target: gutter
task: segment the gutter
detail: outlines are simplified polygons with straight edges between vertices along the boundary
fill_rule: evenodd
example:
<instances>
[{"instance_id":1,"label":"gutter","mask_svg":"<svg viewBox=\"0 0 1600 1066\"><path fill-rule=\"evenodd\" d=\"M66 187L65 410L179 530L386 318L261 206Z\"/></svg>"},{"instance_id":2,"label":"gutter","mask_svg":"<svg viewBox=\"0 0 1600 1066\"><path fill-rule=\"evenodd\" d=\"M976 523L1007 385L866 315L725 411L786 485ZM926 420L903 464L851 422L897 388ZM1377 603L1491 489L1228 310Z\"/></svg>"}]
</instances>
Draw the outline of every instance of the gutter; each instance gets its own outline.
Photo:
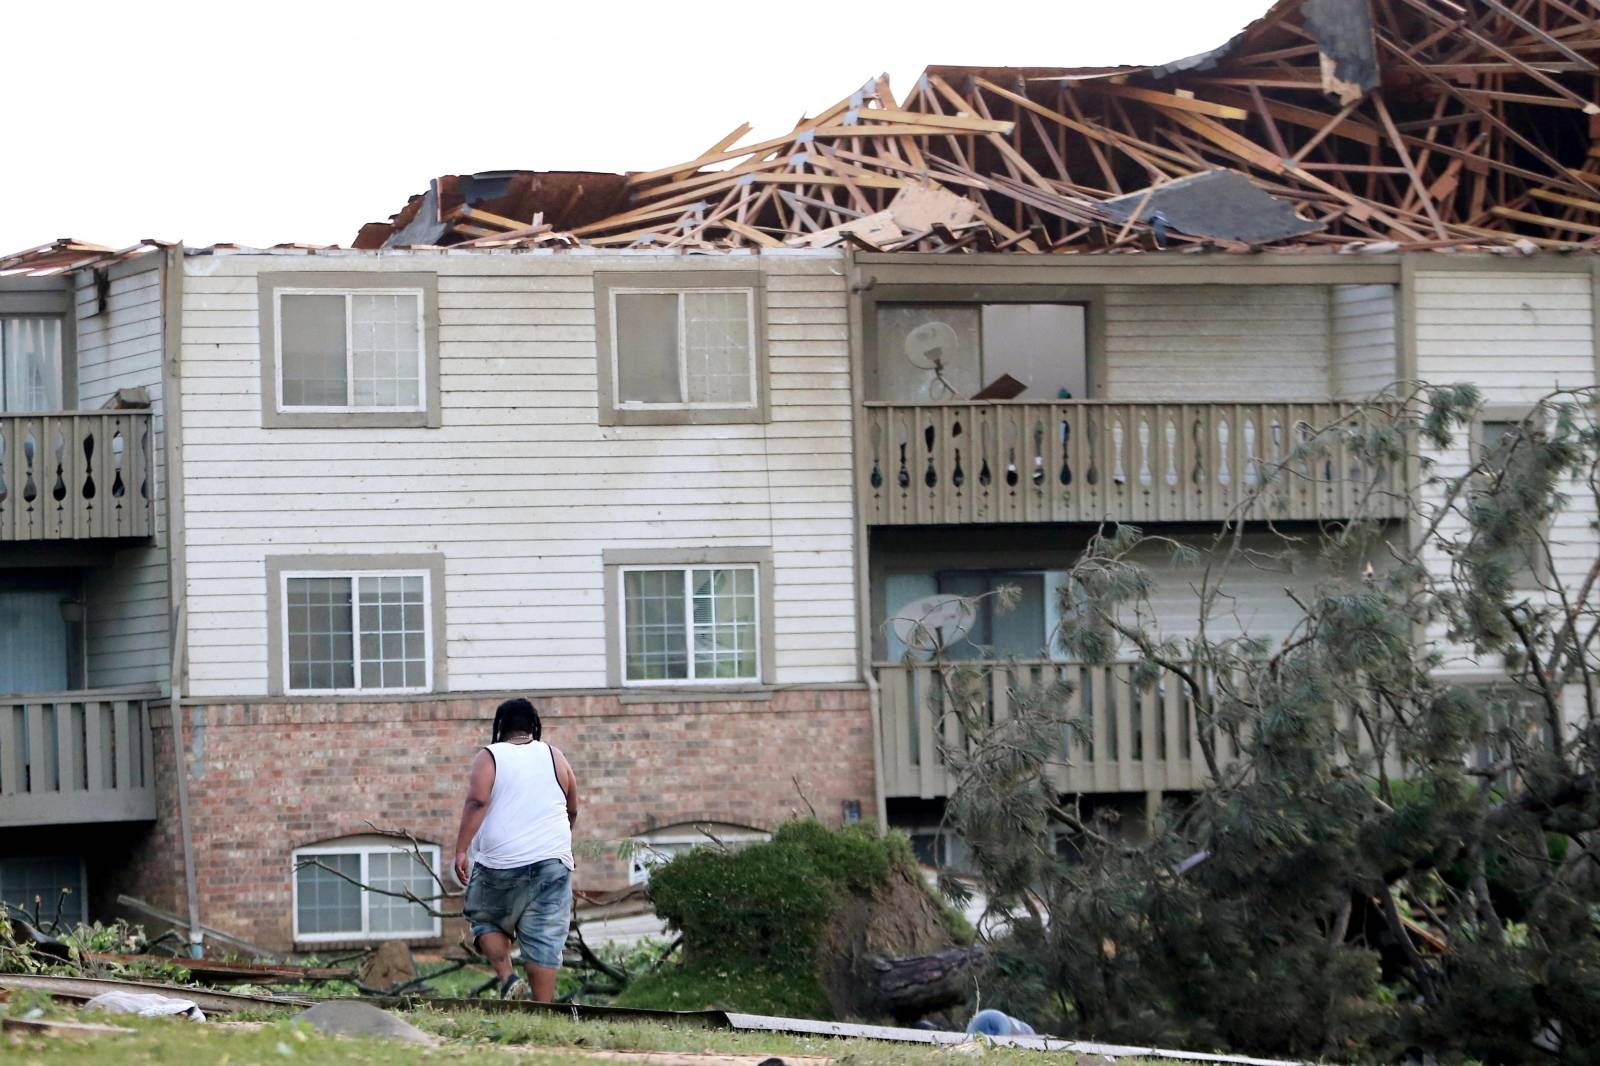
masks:
<instances>
[{"instance_id":1,"label":"gutter","mask_svg":"<svg viewBox=\"0 0 1600 1066\"><path fill-rule=\"evenodd\" d=\"M189 954L193 958L202 958L204 933L200 918L188 790L189 746L181 699L187 680L187 658L185 594L186 586L182 458L181 341L184 248L181 242L166 249L163 276L163 316L162 409L165 467L163 483L167 505L167 538L170 641L169 705L174 741L174 761L188 925Z\"/></svg>"}]
</instances>

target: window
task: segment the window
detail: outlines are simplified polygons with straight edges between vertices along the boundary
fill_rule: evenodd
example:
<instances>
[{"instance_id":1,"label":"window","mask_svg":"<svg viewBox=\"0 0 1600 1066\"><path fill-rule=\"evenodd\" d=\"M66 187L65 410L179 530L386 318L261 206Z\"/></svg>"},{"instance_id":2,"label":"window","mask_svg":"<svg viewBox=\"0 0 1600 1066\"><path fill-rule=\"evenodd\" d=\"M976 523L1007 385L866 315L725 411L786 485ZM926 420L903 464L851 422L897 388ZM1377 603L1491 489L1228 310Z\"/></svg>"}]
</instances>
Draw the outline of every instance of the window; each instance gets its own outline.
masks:
<instances>
[{"instance_id":1,"label":"window","mask_svg":"<svg viewBox=\"0 0 1600 1066\"><path fill-rule=\"evenodd\" d=\"M428 692L443 684L441 648L437 647L443 624L442 604L436 602L443 582L443 558L435 556L276 557L268 560L272 640L275 662L269 680L274 694L362 692Z\"/></svg>"},{"instance_id":2,"label":"window","mask_svg":"<svg viewBox=\"0 0 1600 1066\"><path fill-rule=\"evenodd\" d=\"M32 922L37 918L47 932L55 929L64 930L87 920L86 878L83 860L78 857L24 857L0 857L0 918L8 907Z\"/></svg>"},{"instance_id":3,"label":"window","mask_svg":"<svg viewBox=\"0 0 1600 1066\"><path fill-rule=\"evenodd\" d=\"M413 573L381 573L356 575L285 575L286 630L288 637L289 691L374 690L424 690L428 689L427 576Z\"/></svg>"},{"instance_id":4,"label":"window","mask_svg":"<svg viewBox=\"0 0 1600 1066\"><path fill-rule=\"evenodd\" d=\"M608 639L608 682L612 687L693 686L733 686L747 688L753 683L771 683L773 661L771 551L766 548L723 547L708 549L607 549L605 553Z\"/></svg>"},{"instance_id":5,"label":"window","mask_svg":"<svg viewBox=\"0 0 1600 1066\"><path fill-rule=\"evenodd\" d=\"M1040 400L1081 399L1089 397L1087 307L1071 303L882 303L876 303L877 399L894 402L948 402L975 398Z\"/></svg>"},{"instance_id":6,"label":"window","mask_svg":"<svg viewBox=\"0 0 1600 1066\"><path fill-rule=\"evenodd\" d=\"M764 420L759 273L748 272L696 271L659 271L658 273L596 274L597 335L601 344L601 424L643 424L750 421Z\"/></svg>"},{"instance_id":7,"label":"window","mask_svg":"<svg viewBox=\"0 0 1600 1066\"><path fill-rule=\"evenodd\" d=\"M758 573L754 566L623 570L626 682L682 682L756 680L760 677L757 591Z\"/></svg>"},{"instance_id":8,"label":"window","mask_svg":"<svg viewBox=\"0 0 1600 1066\"><path fill-rule=\"evenodd\" d=\"M422 294L415 290L382 290L329 293L324 291L279 289L277 295L277 321L280 410L303 409L329 411L361 409L412 411L422 410Z\"/></svg>"},{"instance_id":9,"label":"window","mask_svg":"<svg viewBox=\"0 0 1600 1066\"><path fill-rule=\"evenodd\" d=\"M1532 438L1540 432L1541 427L1524 414L1520 417L1492 410L1475 424L1473 461L1487 463L1483 477L1487 480L1513 460L1513 449L1527 449ZM1543 528L1543 540L1536 538L1530 540L1517 551L1518 558L1511 570L1511 583L1514 588L1528 590L1541 587L1550 574L1550 560L1544 546L1552 534L1553 520L1549 520Z\"/></svg>"},{"instance_id":10,"label":"window","mask_svg":"<svg viewBox=\"0 0 1600 1066\"><path fill-rule=\"evenodd\" d=\"M418 847L427 865L409 851L382 837L358 837L294 851L294 940L305 942L440 936L440 921L421 906L402 897L382 894L408 892L427 901L442 893L434 876L439 870L439 847L425 844Z\"/></svg>"},{"instance_id":11,"label":"window","mask_svg":"<svg viewBox=\"0 0 1600 1066\"><path fill-rule=\"evenodd\" d=\"M267 426L438 426L436 277L429 275L376 272L305 272L260 275L263 424Z\"/></svg>"},{"instance_id":12,"label":"window","mask_svg":"<svg viewBox=\"0 0 1600 1066\"><path fill-rule=\"evenodd\" d=\"M0 411L15 412L59 411L63 409L63 320L57 316L0 317Z\"/></svg>"},{"instance_id":13,"label":"window","mask_svg":"<svg viewBox=\"0 0 1600 1066\"><path fill-rule=\"evenodd\" d=\"M675 825L653 830L632 838L628 853L630 885L648 884L653 870L676 856L701 846L716 843L735 850L757 843L770 841L771 834L758 829L723 823L696 823Z\"/></svg>"}]
</instances>

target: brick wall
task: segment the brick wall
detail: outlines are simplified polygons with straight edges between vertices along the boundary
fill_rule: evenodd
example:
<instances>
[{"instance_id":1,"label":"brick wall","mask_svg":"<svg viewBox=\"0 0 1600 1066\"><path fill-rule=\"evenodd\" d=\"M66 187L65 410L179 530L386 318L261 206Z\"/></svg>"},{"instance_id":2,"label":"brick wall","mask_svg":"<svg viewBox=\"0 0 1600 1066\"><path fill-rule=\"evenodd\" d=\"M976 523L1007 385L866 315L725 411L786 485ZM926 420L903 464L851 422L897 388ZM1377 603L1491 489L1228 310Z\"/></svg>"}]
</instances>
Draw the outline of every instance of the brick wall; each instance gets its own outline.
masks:
<instances>
[{"instance_id":1,"label":"brick wall","mask_svg":"<svg viewBox=\"0 0 1600 1066\"><path fill-rule=\"evenodd\" d=\"M184 708L190 754L189 795L202 923L267 947L288 950L291 940L291 852L298 846L369 831L367 824L404 826L451 857L468 765L477 747L487 742L497 697L382 703L251 703ZM605 859L579 859L578 887L606 890L626 885L627 868L613 853L617 841L659 825L711 820L768 828L810 806L827 822L839 821L842 801L856 800L870 818L874 791L870 718L864 689L778 690L769 700L627 703L608 693L539 699L546 740L564 750L578 777L582 808L576 836L607 848ZM134 894L181 913L184 907L171 719L158 713L155 723L160 821L129 873Z\"/></svg>"}]
</instances>

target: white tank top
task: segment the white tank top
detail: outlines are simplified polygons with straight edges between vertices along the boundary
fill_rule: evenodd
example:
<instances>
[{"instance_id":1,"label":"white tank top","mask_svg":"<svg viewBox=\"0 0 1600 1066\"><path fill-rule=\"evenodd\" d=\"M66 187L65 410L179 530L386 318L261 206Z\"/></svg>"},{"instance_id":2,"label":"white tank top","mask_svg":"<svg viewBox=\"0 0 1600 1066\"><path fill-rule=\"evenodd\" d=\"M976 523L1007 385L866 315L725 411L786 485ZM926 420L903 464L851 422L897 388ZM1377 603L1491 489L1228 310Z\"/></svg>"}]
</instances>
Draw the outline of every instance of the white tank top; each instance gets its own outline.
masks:
<instances>
[{"instance_id":1,"label":"white tank top","mask_svg":"<svg viewBox=\"0 0 1600 1066\"><path fill-rule=\"evenodd\" d=\"M557 778L553 750L541 741L522 743L497 742L486 747L495 761L495 775L487 813L468 851L474 861L491 869L511 869L550 859L559 859L570 869L574 868L566 798Z\"/></svg>"}]
</instances>

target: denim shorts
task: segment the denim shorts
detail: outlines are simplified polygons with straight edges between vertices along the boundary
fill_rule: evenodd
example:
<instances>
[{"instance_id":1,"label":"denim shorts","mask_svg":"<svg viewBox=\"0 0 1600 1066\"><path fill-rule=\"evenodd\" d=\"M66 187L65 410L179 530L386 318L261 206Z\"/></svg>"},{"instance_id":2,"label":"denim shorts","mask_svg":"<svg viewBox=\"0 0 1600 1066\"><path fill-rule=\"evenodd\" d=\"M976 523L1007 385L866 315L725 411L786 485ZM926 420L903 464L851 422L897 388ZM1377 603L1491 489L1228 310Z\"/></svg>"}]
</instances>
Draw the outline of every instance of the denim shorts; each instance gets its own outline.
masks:
<instances>
[{"instance_id":1,"label":"denim shorts","mask_svg":"<svg viewBox=\"0 0 1600 1066\"><path fill-rule=\"evenodd\" d=\"M551 859L516 868L496 869L473 864L463 906L464 916L469 920L474 940L488 932L501 932L517 940L524 963L553 969L560 966L569 930L572 903L571 872L560 859Z\"/></svg>"}]
</instances>

